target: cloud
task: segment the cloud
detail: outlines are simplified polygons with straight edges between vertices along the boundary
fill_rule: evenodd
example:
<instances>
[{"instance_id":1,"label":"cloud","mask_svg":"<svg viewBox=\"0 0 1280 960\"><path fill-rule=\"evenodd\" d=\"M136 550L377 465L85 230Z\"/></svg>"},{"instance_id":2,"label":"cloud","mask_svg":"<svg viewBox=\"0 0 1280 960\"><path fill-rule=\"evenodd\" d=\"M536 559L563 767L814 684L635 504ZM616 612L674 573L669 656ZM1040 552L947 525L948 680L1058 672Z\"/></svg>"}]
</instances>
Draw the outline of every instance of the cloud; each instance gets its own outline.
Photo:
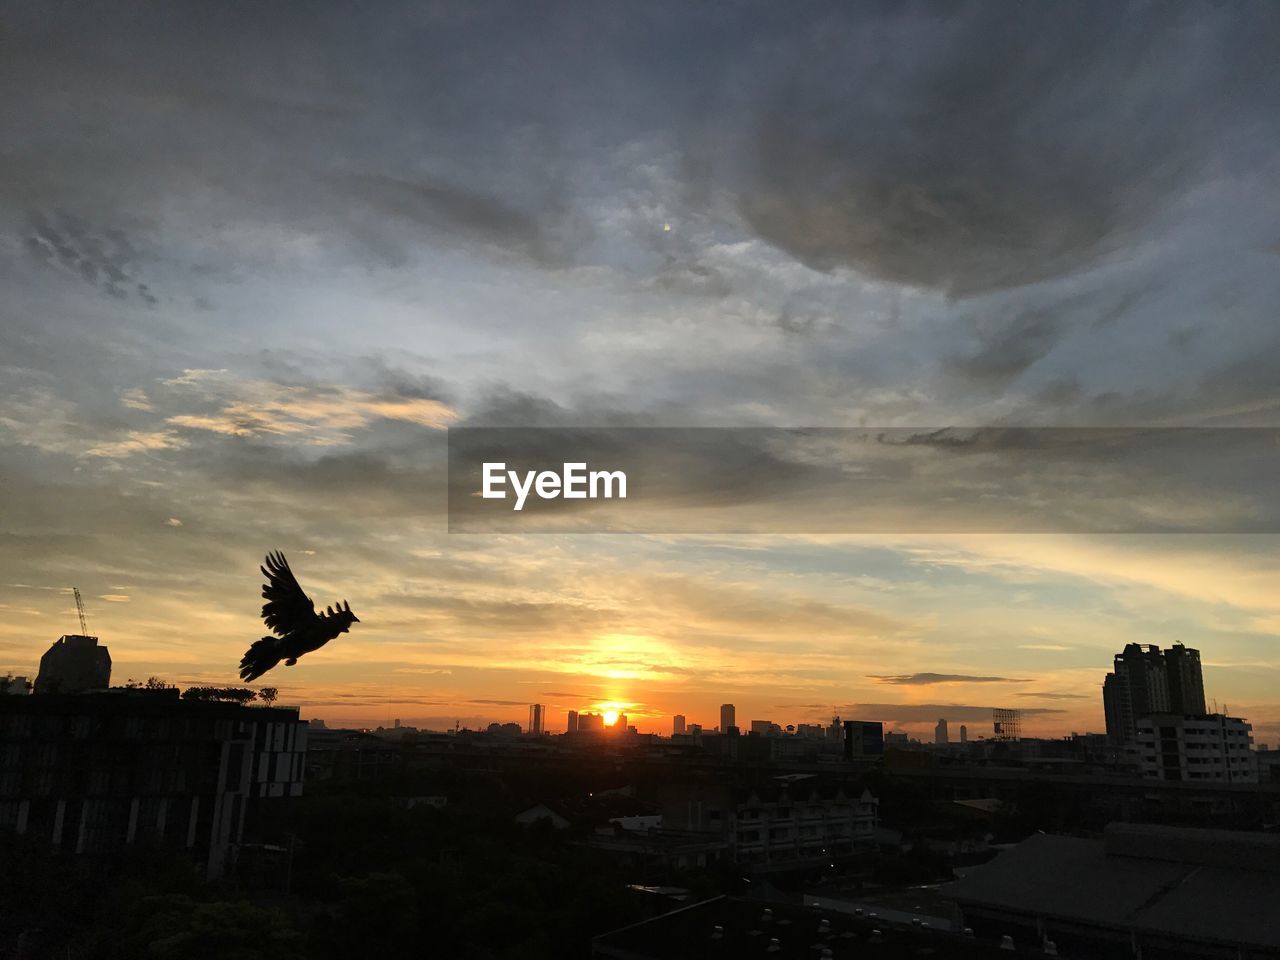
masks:
<instances>
[{"instance_id":1,"label":"cloud","mask_svg":"<svg viewBox=\"0 0 1280 960\"><path fill-rule=\"evenodd\" d=\"M61 210L48 215L36 212L30 213L26 243L27 251L35 259L51 267L63 270L114 297L121 299L136 299L149 306L154 306L159 302L147 285L132 275L137 266L139 255L123 232L117 228L95 231L79 218Z\"/></svg>"},{"instance_id":2,"label":"cloud","mask_svg":"<svg viewBox=\"0 0 1280 960\"><path fill-rule=\"evenodd\" d=\"M1262 118L1262 90L1277 86L1244 51L1262 51L1276 30L1271 12L1200 8L1195 16L1095 3L1082 5L1069 23L1043 7L1006 11L957 6L941 18L910 7L891 15L833 16L823 45L776 45L776 63L793 78L760 100L752 188L739 194L741 214L761 235L818 269L848 267L891 281L964 295L1030 283L1087 268L1146 230L1186 184L1204 176L1219 135L1244 114Z\"/></svg>"},{"instance_id":3,"label":"cloud","mask_svg":"<svg viewBox=\"0 0 1280 960\"><path fill-rule=\"evenodd\" d=\"M123 438L90 446L85 452L86 456L114 458L155 451L179 449L186 446L186 442L174 431L168 430L160 431L128 431Z\"/></svg>"},{"instance_id":4,"label":"cloud","mask_svg":"<svg viewBox=\"0 0 1280 960\"><path fill-rule=\"evenodd\" d=\"M952 683L1021 683L1030 682L1029 680L996 676L978 676L958 674L943 674L927 672L903 675L869 675L869 678L881 683L895 685L928 685Z\"/></svg>"}]
</instances>

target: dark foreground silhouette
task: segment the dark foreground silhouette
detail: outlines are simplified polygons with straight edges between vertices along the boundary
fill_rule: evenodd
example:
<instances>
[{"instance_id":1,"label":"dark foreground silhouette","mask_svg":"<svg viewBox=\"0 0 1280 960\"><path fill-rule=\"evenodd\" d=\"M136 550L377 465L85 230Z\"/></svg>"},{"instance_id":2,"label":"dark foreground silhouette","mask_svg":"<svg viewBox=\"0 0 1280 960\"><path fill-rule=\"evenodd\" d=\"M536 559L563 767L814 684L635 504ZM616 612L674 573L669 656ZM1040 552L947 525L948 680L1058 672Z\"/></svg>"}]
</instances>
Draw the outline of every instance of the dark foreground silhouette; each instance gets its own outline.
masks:
<instances>
[{"instance_id":1,"label":"dark foreground silhouette","mask_svg":"<svg viewBox=\"0 0 1280 960\"><path fill-rule=\"evenodd\" d=\"M263 586L262 596L267 600L262 609L262 617L266 625L277 636L267 636L253 643L241 660L240 677L245 682L251 682L272 669L284 659L286 667L294 665L300 656L318 649L341 634L348 632L351 624L360 622L345 600L335 607L327 607L325 614L316 614L312 599L304 593L283 554L277 551L268 555L261 571L268 581Z\"/></svg>"}]
</instances>

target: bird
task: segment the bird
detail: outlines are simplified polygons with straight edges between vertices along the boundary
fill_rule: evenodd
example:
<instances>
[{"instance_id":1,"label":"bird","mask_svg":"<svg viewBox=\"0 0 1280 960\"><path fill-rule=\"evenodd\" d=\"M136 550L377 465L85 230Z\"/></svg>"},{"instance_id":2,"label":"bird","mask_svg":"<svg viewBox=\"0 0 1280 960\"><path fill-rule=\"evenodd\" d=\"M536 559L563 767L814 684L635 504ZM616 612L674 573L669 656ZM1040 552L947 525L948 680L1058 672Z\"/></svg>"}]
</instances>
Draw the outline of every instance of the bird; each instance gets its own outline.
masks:
<instances>
[{"instance_id":1,"label":"bird","mask_svg":"<svg viewBox=\"0 0 1280 960\"><path fill-rule=\"evenodd\" d=\"M351 624L360 622L345 600L335 606L328 606L324 614L317 614L312 600L302 590L282 552L274 551L267 555L264 566L259 568L267 580L262 589L262 595L267 601L262 608L262 619L275 636L265 636L251 645L241 660L239 674L243 682L252 682L284 661L286 666L293 666L302 655L316 650L350 629Z\"/></svg>"}]
</instances>

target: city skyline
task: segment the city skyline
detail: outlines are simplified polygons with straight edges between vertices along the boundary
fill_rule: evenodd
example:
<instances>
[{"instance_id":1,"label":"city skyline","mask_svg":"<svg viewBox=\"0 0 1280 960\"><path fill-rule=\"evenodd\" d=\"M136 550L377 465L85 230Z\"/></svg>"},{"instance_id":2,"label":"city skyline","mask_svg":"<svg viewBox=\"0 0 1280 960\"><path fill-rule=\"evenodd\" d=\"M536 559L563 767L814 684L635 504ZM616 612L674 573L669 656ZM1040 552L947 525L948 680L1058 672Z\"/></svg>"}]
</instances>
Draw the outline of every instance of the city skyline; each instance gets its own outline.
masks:
<instances>
[{"instance_id":1,"label":"city skyline","mask_svg":"<svg viewBox=\"0 0 1280 960\"><path fill-rule=\"evenodd\" d=\"M461 426L1102 427L1280 427L1276 293L1280 74L1270 67L1278 23L1271 6L1080 4L1068 22L1041 5L816 7L803 17L752 2L729 20L691 5L386 5L362 11L358 31L337 7L85 9L18 4L6 19L8 77L0 190L0 475L0 672L30 675L41 650L76 627L72 585L123 675L226 687L247 644L261 636L258 562L280 548L317 599L344 596L361 615L359 629L269 678L304 714L369 727L396 717L435 728L526 720L527 704L544 703L550 715L617 708L642 730L666 731L675 712L711 729L723 701L750 719L864 717L926 736L941 715L976 732L994 706L1021 710L1027 735L1103 730L1100 684L1113 655L1130 643L1199 648L1207 694L1252 723L1259 742L1280 742L1280 553L1275 535L1169 534L588 535L448 534L445 431ZM1142 478L1106 474L1107 502L1071 498L1098 483L1103 447L1050 477L1072 511L1138 515L1160 529L1232 529L1275 508L1259 467L1204 449L1194 477L1161 473L1161 452L1146 452ZM744 468L696 495L699 509L758 504L772 476ZM829 505L787 504L807 529L822 529ZM974 453L1007 466L1019 451Z\"/></svg>"}]
</instances>

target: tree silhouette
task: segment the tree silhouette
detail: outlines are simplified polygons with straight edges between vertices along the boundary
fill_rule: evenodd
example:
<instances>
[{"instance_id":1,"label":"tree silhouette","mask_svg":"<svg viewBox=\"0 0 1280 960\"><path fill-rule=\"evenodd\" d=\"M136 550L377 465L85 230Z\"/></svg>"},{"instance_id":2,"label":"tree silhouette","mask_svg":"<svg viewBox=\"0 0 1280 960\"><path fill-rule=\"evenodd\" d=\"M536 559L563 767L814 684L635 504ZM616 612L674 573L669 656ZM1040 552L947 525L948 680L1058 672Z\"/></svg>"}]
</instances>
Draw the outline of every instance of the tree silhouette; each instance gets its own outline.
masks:
<instances>
[{"instance_id":1,"label":"tree silhouette","mask_svg":"<svg viewBox=\"0 0 1280 960\"><path fill-rule=\"evenodd\" d=\"M267 706L271 706L277 700L279 692L277 687L265 687L260 689L258 696Z\"/></svg>"},{"instance_id":2,"label":"tree silhouette","mask_svg":"<svg viewBox=\"0 0 1280 960\"><path fill-rule=\"evenodd\" d=\"M189 687L182 694L183 699L208 702L229 702L243 705L257 698L257 692L249 688L231 687L220 688L214 687Z\"/></svg>"}]
</instances>

